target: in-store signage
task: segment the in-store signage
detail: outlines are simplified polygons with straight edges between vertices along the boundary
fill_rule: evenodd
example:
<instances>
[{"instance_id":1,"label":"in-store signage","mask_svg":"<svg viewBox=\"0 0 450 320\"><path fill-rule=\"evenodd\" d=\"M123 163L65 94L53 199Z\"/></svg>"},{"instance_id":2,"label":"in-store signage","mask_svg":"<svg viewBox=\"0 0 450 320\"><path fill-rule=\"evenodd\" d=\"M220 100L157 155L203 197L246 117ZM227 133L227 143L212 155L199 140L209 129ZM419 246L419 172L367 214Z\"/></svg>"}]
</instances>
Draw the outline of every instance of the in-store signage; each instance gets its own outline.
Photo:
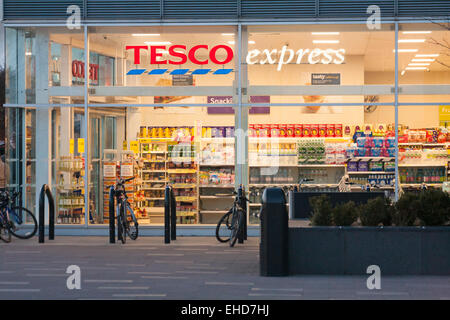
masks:
<instances>
[{"instance_id":1,"label":"in-store signage","mask_svg":"<svg viewBox=\"0 0 450 320\"><path fill-rule=\"evenodd\" d=\"M76 60L72 60L72 76L76 78L84 78L85 74L84 69L85 69L85 65L83 61ZM99 65L97 64L89 64L89 79L95 81L99 80L98 79L98 75Z\"/></svg>"},{"instance_id":2,"label":"in-store signage","mask_svg":"<svg viewBox=\"0 0 450 320\"><path fill-rule=\"evenodd\" d=\"M144 45L140 45L136 46L126 46L126 50L131 50L133 57L133 64L140 65L140 57L141 51L146 51L150 53L150 65L182 65L188 62L199 66L211 63L222 66L232 61L234 56L233 49L227 45L217 45L210 48L208 45L197 45L192 47L188 50L186 45L172 45L168 47L163 45L148 46ZM132 69L126 75L140 75L147 71L146 69ZM154 69L147 73L151 75L160 75L165 73L169 69ZM182 75L188 73L190 69L176 69L169 73L175 75ZM212 69L197 69L192 72L192 74L208 74ZM212 73L215 74L229 74L233 69L219 69ZM207 57L200 59L196 57L196 53L206 53ZM225 53L225 58L219 58L217 53ZM163 57L164 53L167 53L168 57L166 58ZM219 70L226 70L225 72Z\"/></svg>"},{"instance_id":3,"label":"in-store signage","mask_svg":"<svg viewBox=\"0 0 450 320\"><path fill-rule=\"evenodd\" d=\"M292 63L299 64L342 64L345 60L345 49L321 49L317 48L313 49L300 49L296 51L284 45L281 50L275 49L266 49L262 50L255 49L248 52L246 59L247 64L251 65L258 64L264 65L265 64L277 64L277 70L280 71L284 65Z\"/></svg>"},{"instance_id":4,"label":"in-store signage","mask_svg":"<svg viewBox=\"0 0 450 320\"><path fill-rule=\"evenodd\" d=\"M233 102L232 96L207 96L207 104L232 104ZM234 114L234 107L207 107L208 114ZM249 112L251 114L270 114L270 107L260 106L262 107L250 107ZM270 103L270 96L250 96L250 103Z\"/></svg>"},{"instance_id":5,"label":"in-store signage","mask_svg":"<svg viewBox=\"0 0 450 320\"><path fill-rule=\"evenodd\" d=\"M312 73L311 76L311 85L340 85L340 73Z\"/></svg>"}]
</instances>

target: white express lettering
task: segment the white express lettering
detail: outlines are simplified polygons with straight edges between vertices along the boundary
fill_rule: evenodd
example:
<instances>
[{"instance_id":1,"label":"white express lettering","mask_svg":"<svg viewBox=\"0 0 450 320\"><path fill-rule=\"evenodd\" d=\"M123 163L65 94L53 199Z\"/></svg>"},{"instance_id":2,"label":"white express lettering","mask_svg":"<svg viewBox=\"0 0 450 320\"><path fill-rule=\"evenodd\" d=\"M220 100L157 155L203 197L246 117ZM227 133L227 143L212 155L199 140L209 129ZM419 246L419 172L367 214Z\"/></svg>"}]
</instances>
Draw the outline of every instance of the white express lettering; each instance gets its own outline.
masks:
<instances>
[{"instance_id":1,"label":"white express lettering","mask_svg":"<svg viewBox=\"0 0 450 320\"><path fill-rule=\"evenodd\" d=\"M248 65L261 64L261 65L268 64L277 64L277 71L280 71L284 65L291 63L295 60L296 64L306 63L311 64L316 64L320 63L325 64L342 64L345 60L345 49L321 49L317 48L313 49L298 49L296 52L285 45L280 50L274 49L265 49L262 51L255 49L249 51L246 57L246 61Z\"/></svg>"}]
</instances>

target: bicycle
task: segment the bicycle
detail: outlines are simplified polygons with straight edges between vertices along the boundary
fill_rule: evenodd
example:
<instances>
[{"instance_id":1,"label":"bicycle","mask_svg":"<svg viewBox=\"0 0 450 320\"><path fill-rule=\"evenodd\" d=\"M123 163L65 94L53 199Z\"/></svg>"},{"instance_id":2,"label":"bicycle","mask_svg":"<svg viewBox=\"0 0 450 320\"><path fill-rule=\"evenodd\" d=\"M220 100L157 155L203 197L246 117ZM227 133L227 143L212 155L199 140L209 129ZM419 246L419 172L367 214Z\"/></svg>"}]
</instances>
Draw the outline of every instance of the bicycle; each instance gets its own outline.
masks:
<instances>
[{"instance_id":1,"label":"bicycle","mask_svg":"<svg viewBox=\"0 0 450 320\"><path fill-rule=\"evenodd\" d=\"M132 177L127 179L121 179L117 182L115 190L115 196L117 200L117 204L116 209L117 217L118 233L119 237L123 244L127 243L126 242L126 237L127 233L131 240L136 240L138 237L138 223L130 204L128 201L128 197L126 193L125 183L136 178ZM130 216L131 224L128 218Z\"/></svg>"},{"instance_id":2,"label":"bicycle","mask_svg":"<svg viewBox=\"0 0 450 320\"><path fill-rule=\"evenodd\" d=\"M247 212L246 208L246 204L249 200L245 197L244 192L242 185L241 185L237 193L233 192L234 195L236 195L233 205L230 209L219 221L216 228L216 237L219 242L224 243L229 242L230 247L234 246L239 236L243 230ZM221 230L225 229L227 233L227 236L221 236ZM224 224L226 228L223 227Z\"/></svg>"},{"instance_id":3,"label":"bicycle","mask_svg":"<svg viewBox=\"0 0 450 320\"><path fill-rule=\"evenodd\" d=\"M9 193L7 190L0 193L0 239L7 243L11 242L11 234L20 239L28 239L32 237L36 234L38 228L35 216L27 209L19 206L15 206L16 199L20 194L20 192Z\"/></svg>"}]
</instances>

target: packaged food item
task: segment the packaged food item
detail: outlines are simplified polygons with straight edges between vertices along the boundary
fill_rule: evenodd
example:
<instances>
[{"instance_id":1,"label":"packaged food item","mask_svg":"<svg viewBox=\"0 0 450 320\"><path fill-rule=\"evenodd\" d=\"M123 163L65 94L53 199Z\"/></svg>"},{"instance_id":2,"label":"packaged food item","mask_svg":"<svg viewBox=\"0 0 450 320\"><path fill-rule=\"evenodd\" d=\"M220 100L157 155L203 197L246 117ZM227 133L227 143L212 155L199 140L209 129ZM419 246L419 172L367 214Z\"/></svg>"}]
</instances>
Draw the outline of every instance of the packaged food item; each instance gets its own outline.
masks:
<instances>
[{"instance_id":1,"label":"packaged food item","mask_svg":"<svg viewBox=\"0 0 450 320\"><path fill-rule=\"evenodd\" d=\"M303 135L303 125L301 124L295 124L294 129L294 136L297 137L302 137Z\"/></svg>"},{"instance_id":2,"label":"packaged food item","mask_svg":"<svg viewBox=\"0 0 450 320\"><path fill-rule=\"evenodd\" d=\"M336 124L335 127L335 137L342 137L343 135L343 125L341 124Z\"/></svg>"},{"instance_id":3,"label":"packaged food item","mask_svg":"<svg viewBox=\"0 0 450 320\"><path fill-rule=\"evenodd\" d=\"M253 124L249 124L249 131L248 136L251 137L256 137L255 125Z\"/></svg>"},{"instance_id":4,"label":"packaged food item","mask_svg":"<svg viewBox=\"0 0 450 320\"><path fill-rule=\"evenodd\" d=\"M260 130L260 135L258 136L263 137L270 137L270 131L271 127L270 124L262 124Z\"/></svg>"},{"instance_id":5,"label":"packaged food item","mask_svg":"<svg viewBox=\"0 0 450 320\"><path fill-rule=\"evenodd\" d=\"M384 145L386 148L390 148L395 147L395 137L386 137L384 140Z\"/></svg>"},{"instance_id":6,"label":"packaged food item","mask_svg":"<svg viewBox=\"0 0 450 320\"><path fill-rule=\"evenodd\" d=\"M358 171L358 161L349 161L347 166L347 170L350 172L354 172Z\"/></svg>"},{"instance_id":7,"label":"packaged food item","mask_svg":"<svg viewBox=\"0 0 450 320\"><path fill-rule=\"evenodd\" d=\"M358 164L358 171L369 171L368 162L366 161L359 161Z\"/></svg>"},{"instance_id":8,"label":"packaged food item","mask_svg":"<svg viewBox=\"0 0 450 320\"><path fill-rule=\"evenodd\" d=\"M261 125L257 124L255 124L253 125L254 129L254 136L256 137L260 137Z\"/></svg>"},{"instance_id":9,"label":"packaged food item","mask_svg":"<svg viewBox=\"0 0 450 320\"><path fill-rule=\"evenodd\" d=\"M370 153L371 151L371 156L376 157L378 157L383 156L382 151L382 149L380 148L371 148L370 151L371 149Z\"/></svg>"},{"instance_id":10,"label":"packaged food item","mask_svg":"<svg viewBox=\"0 0 450 320\"><path fill-rule=\"evenodd\" d=\"M302 137L311 137L311 125L309 124L303 124L302 129L303 129L302 132Z\"/></svg>"},{"instance_id":11,"label":"packaged food item","mask_svg":"<svg viewBox=\"0 0 450 320\"><path fill-rule=\"evenodd\" d=\"M327 125L325 124L319 124L319 137L326 137L327 135Z\"/></svg>"},{"instance_id":12,"label":"packaged food item","mask_svg":"<svg viewBox=\"0 0 450 320\"><path fill-rule=\"evenodd\" d=\"M271 124L270 126L271 134L270 132L271 137L279 137L280 135L280 128L278 124Z\"/></svg>"},{"instance_id":13,"label":"packaged food item","mask_svg":"<svg viewBox=\"0 0 450 320\"><path fill-rule=\"evenodd\" d=\"M349 125L345 125L343 129L343 136L346 137L351 137L352 135L352 127Z\"/></svg>"},{"instance_id":14,"label":"packaged food item","mask_svg":"<svg viewBox=\"0 0 450 320\"><path fill-rule=\"evenodd\" d=\"M312 137L319 137L319 125L317 124L313 124L312 126L311 124L311 128L310 135Z\"/></svg>"},{"instance_id":15,"label":"packaged food item","mask_svg":"<svg viewBox=\"0 0 450 320\"><path fill-rule=\"evenodd\" d=\"M384 141L383 137L373 137L372 139L372 143L373 147L378 148L379 148L383 147L384 143Z\"/></svg>"},{"instance_id":16,"label":"packaged food item","mask_svg":"<svg viewBox=\"0 0 450 320\"><path fill-rule=\"evenodd\" d=\"M279 127L279 136L282 137L286 137L287 133L287 125L285 124L280 124Z\"/></svg>"},{"instance_id":17,"label":"packaged food item","mask_svg":"<svg viewBox=\"0 0 450 320\"><path fill-rule=\"evenodd\" d=\"M291 124L288 124L287 126L286 137L294 137L295 135L295 125Z\"/></svg>"},{"instance_id":18,"label":"packaged food item","mask_svg":"<svg viewBox=\"0 0 450 320\"><path fill-rule=\"evenodd\" d=\"M335 137L335 125L333 124L327 124L326 127L326 136L329 137Z\"/></svg>"}]
</instances>

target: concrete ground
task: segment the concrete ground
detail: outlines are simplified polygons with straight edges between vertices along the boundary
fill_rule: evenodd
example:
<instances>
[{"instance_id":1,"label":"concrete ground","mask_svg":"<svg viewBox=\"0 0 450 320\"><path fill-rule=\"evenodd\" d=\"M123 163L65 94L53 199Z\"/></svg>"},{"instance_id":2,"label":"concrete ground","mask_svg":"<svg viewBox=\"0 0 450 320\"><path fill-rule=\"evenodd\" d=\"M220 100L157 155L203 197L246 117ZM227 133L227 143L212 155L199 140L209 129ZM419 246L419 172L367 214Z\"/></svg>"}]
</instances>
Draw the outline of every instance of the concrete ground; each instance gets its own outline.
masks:
<instances>
[{"instance_id":1,"label":"concrete ground","mask_svg":"<svg viewBox=\"0 0 450 320\"><path fill-rule=\"evenodd\" d=\"M163 237L143 237L134 242L130 240L125 244L109 244L107 237L59 237L53 241L46 240L46 244L38 244L37 239L23 240L14 239L10 244L0 243L0 299L284 299L450 299L450 277L438 276L381 276L381 290L368 290L366 286L367 276L319 276L259 277L259 238L252 237L245 243L232 248L225 244L219 244L213 237L181 237L170 245L163 244ZM69 265L78 265L81 270L81 290L68 290L66 283L69 276L65 271Z\"/></svg>"}]
</instances>

